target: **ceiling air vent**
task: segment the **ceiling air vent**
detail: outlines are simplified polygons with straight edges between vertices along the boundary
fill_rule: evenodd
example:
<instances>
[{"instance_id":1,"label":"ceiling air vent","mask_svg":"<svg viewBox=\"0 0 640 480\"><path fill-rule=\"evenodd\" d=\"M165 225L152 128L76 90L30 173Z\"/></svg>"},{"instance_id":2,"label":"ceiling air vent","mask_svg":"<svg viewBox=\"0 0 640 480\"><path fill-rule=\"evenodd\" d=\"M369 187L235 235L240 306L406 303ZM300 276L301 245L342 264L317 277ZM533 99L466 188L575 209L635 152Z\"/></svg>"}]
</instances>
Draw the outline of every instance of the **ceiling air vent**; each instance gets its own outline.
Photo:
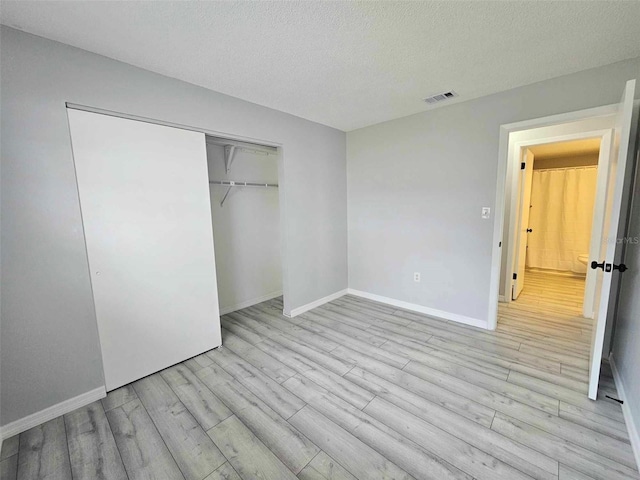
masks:
<instances>
[{"instance_id":1,"label":"ceiling air vent","mask_svg":"<svg viewBox=\"0 0 640 480\"><path fill-rule=\"evenodd\" d=\"M449 91L430 96L430 97L425 98L424 101L429 104L433 104L441 102L459 96L456 92L452 90L453 91Z\"/></svg>"}]
</instances>

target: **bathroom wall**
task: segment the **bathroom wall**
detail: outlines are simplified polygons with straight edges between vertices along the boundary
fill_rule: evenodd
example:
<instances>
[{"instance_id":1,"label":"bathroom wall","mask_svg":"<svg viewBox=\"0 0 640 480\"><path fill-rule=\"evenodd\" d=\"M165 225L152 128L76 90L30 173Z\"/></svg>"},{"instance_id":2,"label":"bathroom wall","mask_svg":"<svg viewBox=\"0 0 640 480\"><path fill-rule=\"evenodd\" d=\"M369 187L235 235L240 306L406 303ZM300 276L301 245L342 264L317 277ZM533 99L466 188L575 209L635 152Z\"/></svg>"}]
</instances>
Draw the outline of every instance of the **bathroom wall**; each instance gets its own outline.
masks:
<instances>
[{"instance_id":1,"label":"bathroom wall","mask_svg":"<svg viewBox=\"0 0 640 480\"><path fill-rule=\"evenodd\" d=\"M577 158L566 161L560 161L551 168L540 168L534 156L534 168L530 203L528 228L532 230L528 235L528 244L526 260L526 267L548 271L586 275L587 267L578 260L578 256L589 253L597 178L597 165L562 167L558 166L579 162Z\"/></svg>"}]
</instances>

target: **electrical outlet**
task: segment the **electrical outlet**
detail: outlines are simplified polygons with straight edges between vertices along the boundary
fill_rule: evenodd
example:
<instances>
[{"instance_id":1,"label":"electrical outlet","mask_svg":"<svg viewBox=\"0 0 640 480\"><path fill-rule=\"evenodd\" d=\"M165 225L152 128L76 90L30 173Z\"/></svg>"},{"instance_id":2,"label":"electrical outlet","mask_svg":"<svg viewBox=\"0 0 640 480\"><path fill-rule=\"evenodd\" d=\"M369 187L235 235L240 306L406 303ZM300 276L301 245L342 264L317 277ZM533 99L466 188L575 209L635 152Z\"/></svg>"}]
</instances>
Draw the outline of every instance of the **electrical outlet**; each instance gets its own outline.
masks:
<instances>
[{"instance_id":1,"label":"electrical outlet","mask_svg":"<svg viewBox=\"0 0 640 480\"><path fill-rule=\"evenodd\" d=\"M481 214L483 219L489 219L490 217L490 207L482 207L482 214Z\"/></svg>"},{"instance_id":2,"label":"electrical outlet","mask_svg":"<svg viewBox=\"0 0 640 480\"><path fill-rule=\"evenodd\" d=\"M421 276L420 272L414 272L414 282L415 282L419 283L421 280Z\"/></svg>"}]
</instances>

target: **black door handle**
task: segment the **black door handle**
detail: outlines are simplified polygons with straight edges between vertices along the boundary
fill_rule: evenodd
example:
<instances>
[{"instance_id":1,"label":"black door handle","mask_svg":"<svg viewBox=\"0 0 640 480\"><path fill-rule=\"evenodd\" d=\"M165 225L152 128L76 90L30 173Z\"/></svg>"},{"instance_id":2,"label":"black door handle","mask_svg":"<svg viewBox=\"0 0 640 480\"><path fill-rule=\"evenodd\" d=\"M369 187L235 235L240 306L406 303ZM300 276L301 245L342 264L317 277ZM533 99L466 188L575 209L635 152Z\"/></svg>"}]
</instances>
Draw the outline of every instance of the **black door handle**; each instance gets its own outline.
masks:
<instances>
[{"instance_id":1,"label":"black door handle","mask_svg":"<svg viewBox=\"0 0 640 480\"><path fill-rule=\"evenodd\" d=\"M532 229L530 228L529 228L525 231L528 233L532 233Z\"/></svg>"},{"instance_id":2,"label":"black door handle","mask_svg":"<svg viewBox=\"0 0 640 480\"><path fill-rule=\"evenodd\" d=\"M610 272L612 271L611 267L613 267L613 270L617 270L621 273L625 272L628 269L624 263L618 265L612 264L605 264L605 262L599 263L596 261L592 261L590 266L593 269L601 268L603 271Z\"/></svg>"}]
</instances>

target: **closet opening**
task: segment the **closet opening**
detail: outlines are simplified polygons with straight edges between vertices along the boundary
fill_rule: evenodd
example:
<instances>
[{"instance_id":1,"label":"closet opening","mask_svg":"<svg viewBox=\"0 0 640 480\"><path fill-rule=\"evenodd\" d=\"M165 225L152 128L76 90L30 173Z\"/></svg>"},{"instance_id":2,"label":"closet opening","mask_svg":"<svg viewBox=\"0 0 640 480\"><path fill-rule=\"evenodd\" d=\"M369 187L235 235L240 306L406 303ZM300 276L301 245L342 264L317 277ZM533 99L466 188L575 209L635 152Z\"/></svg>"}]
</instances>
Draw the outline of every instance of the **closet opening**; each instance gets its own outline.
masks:
<instances>
[{"instance_id":1,"label":"closet opening","mask_svg":"<svg viewBox=\"0 0 640 480\"><path fill-rule=\"evenodd\" d=\"M264 306L283 311L283 267L282 262L279 160L280 152L278 148L207 135L206 143L212 223L215 246L215 256L220 314L225 314L266 302Z\"/></svg>"},{"instance_id":2,"label":"closet opening","mask_svg":"<svg viewBox=\"0 0 640 480\"><path fill-rule=\"evenodd\" d=\"M222 137L215 132L76 104L67 104L70 134L104 372L105 390L110 391L218 347L223 343L220 316L241 309L250 308L267 315L280 316L286 309L282 291L286 289L284 222L282 178L284 169L281 147Z\"/></svg>"}]
</instances>

